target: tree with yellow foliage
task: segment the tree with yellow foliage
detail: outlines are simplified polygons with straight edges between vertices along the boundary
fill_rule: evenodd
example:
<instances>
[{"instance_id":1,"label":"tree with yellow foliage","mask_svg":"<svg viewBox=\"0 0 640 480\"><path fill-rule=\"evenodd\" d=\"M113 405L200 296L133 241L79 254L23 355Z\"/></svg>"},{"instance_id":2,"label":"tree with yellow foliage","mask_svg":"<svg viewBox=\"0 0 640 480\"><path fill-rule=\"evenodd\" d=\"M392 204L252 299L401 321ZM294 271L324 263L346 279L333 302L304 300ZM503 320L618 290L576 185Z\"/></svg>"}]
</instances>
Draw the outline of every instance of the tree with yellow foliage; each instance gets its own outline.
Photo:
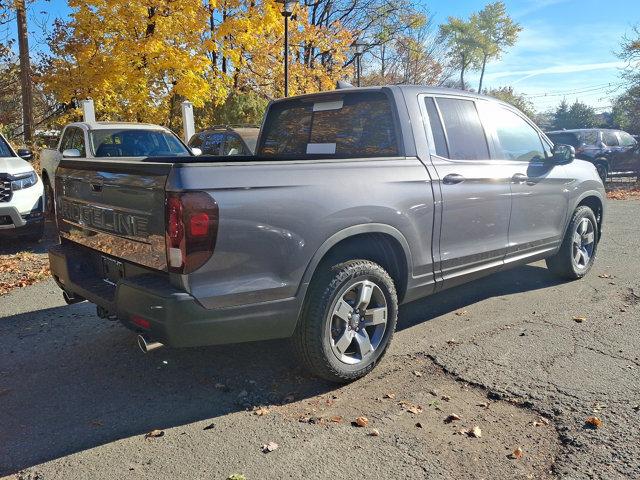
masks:
<instances>
[{"instance_id":1,"label":"tree with yellow foliage","mask_svg":"<svg viewBox=\"0 0 640 480\"><path fill-rule=\"evenodd\" d=\"M209 15L199 0L142 0L124 3L120 0L70 0L69 5L73 10L69 22L58 22L50 42L51 54L41 70L41 79L47 91L55 96L58 102L71 106L82 98L93 98L101 119L145 121L170 125L180 99L190 99L197 107L212 97L224 98L226 93L224 78L206 78L210 63L205 53L209 47L201 35Z\"/></svg>"},{"instance_id":2,"label":"tree with yellow foliage","mask_svg":"<svg viewBox=\"0 0 640 480\"><path fill-rule=\"evenodd\" d=\"M211 2L204 4L199 0L147 0L125 3L120 0L70 0L69 4L73 10L69 22L58 22L50 42L51 54L41 70L40 78L46 89L62 104L73 106L82 98L93 98L99 119L146 121L175 127L179 121L178 104L183 100L190 100L201 113L224 103L231 92L250 92L268 99L281 97L283 86L283 24L280 5L273 0L225 0L221 3ZM298 6L290 23L290 89L293 94L332 89L336 81L349 73L350 66L345 68L352 36L346 29L313 25L308 20L306 7ZM320 61L310 62L304 58L303 49L311 43ZM71 109L69 117L79 114L77 110Z\"/></svg>"}]
</instances>

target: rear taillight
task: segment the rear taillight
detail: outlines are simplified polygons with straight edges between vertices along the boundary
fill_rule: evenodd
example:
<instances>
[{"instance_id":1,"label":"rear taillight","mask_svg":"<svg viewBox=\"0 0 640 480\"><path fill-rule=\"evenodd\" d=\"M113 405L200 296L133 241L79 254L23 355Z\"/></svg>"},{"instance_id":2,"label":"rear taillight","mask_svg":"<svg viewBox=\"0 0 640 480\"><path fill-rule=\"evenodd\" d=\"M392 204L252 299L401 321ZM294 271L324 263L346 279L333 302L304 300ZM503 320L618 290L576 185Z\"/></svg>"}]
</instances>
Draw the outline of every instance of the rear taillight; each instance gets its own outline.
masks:
<instances>
[{"instance_id":1,"label":"rear taillight","mask_svg":"<svg viewBox=\"0 0 640 480\"><path fill-rule=\"evenodd\" d=\"M190 192L186 193L168 193L166 199L166 236L167 260L169 271L185 274L193 272L204 264L210 258L213 253L216 241L218 226L218 205L212 197L204 192Z\"/></svg>"}]
</instances>

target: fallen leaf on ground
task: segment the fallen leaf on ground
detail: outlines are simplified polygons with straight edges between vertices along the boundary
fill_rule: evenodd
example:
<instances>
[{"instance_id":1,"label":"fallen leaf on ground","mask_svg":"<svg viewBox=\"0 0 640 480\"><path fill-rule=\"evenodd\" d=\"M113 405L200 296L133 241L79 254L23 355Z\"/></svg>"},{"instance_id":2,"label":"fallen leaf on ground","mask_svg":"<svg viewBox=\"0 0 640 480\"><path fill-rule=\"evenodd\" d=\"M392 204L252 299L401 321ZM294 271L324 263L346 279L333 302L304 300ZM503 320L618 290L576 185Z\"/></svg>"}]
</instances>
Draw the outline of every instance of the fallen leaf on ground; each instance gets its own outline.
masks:
<instances>
[{"instance_id":1,"label":"fallen leaf on ground","mask_svg":"<svg viewBox=\"0 0 640 480\"><path fill-rule=\"evenodd\" d=\"M601 419L595 416L590 416L585 420L585 424L596 429L600 427L603 423Z\"/></svg>"},{"instance_id":2,"label":"fallen leaf on ground","mask_svg":"<svg viewBox=\"0 0 640 480\"><path fill-rule=\"evenodd\" d=\"M462 420L461 419L461 417L459 415L455 414L451 414L447 416L444 421L446 423L451 423L454 421Z\"/></svg>"},{"instance_id":3,"label":"fallen leaf on ground","mask_svg":"<svg viewBox=\"0 0 640 480\"><path fill-rule=\"evenodd\" d=\"M154 438L163 437L165 433L163 430L155 429L146 434L145 437L146 438Z\"/></svg>"},{"instance_id":4,"label":"fallen leaf on ground","mask_svg":"<svg viewBox=\"0 0 640 480\"><path fill-rule=\"evenodd\" d=\"M489 403L487 402L483 402L476 405L479 407L481 407L487 409L489 408Z\"/></svg>"},{"instance_id":5,"label":"fallen leaf on ground","mask_svg":"<svg viewBox=\"0 0 640 480\"><path fill-rule=\"evenodd\" d=\"M577 323L581 323L585 321L586 321L586 317L582 317L576 316L572 319Z\"/></svg>"},{"instance_id":6,"label":"fallen leaf on ground","mask_svg":"<svg viewBox=\"0 0 640 480\"><path fill-rule=\"evenodd\" d=\"M221 390L226 390L226 385L221 383L216 383L214 386L214 388Z\"/></svg>"},{"instance_id":7,"label":"fallen leaf on ground","mask_svg":"<svg viewBox=\"0 0 640 480\"><path fill-rule=\"evenodd\" d=\"M209 424L202 429L204 430L210 430L214 428L215 427L214 423L211 423Z\"/></svg>"},{"instance_id":8,"label":"fallen leaf on ground","mask_svg":"<svg viewBox=\"0 0 640 480\"><path fill-rule=\"evenodd\" d=\"M544 418L538 418L538 419L533 421L533 423L532 423L534 427L546 425L549 425L549 420L548 420Z\"/></svg>"},{"instance_id":9,"label":"fallen leaf on ground","mask_svg":"<svg viewBox=\"0 0 640 480\"><path fill-rule=\"evenodd\" d=\"M423 427L422 423L418 422L414 425L418 428L423 428Z\"/></svg>"},{"instance_id":10,"label":"fallen leaf on ground","mask_svg":"<svg viewBox=\"0 0 640 480\"><path fill-rule=\"evenodd\" d=\"M355 419L354 424L359 427L365 427L369 424L369 420L365 417L364 416L360 416Z\"/></svg>"},{"instance_id":11,"label":"fallen leaf on ground","mask_svg":"<svg viewBox=\"0 0 640 480\"><path fill-rule=\"evenodd\" d=\"M606 273L598 275L599 278L608 279L615 278L612 275Z\"/></svg>"},{"instance_id":12,"label":"fallen leaf on ground","mask_svg":"<svg viewBox=\"0 0 640 480\"><path fill-rule=\"evenodd\" d=\"M451 397L447 395L444 395L440 398L444 401L445 401L449 402L451 399Z\"/></svg>"},{"instance_id":13,"label":"fallen leaf on ground","mask_svg":"<svg viewBox=\"0 0 640 480\"><path fill-rule=\"evenodd\" d=\"M482 433L481 429L477 426L475 426L469 430L468 435L471 437L476 438L480 438L482 437Z\"/></svg>"},{"instance_id":14,"label":"fallen leaf on ground","mask_svg":"<svg viewBox=\"0 0 640 480\"><path fill-rule=\"evenodd\" d=\"M380 434L379 430L375 429L372 429L369 434L369 436L380 436Z\"/></svg>"},{"instance_id":15,"label":"fallen leaf on ground","mask_svg":"<svg viewBox=\"0 0 640 480\"><path fill-rule=\"evenodd\" d=\"M384 395L383 398L388 399L395 399L395 397L396 397L394 393L388 393Z\"/></svg>"},{"instance_id":16,"label":"fallen leaf on ground","mask_svg":"<svg viewBox=\"0 0 640 480\"><path fill-rule=\"evenodd\" d=\"M258 416L262 416L267 415L270 411L268 408L264 407L260 407L255 410L254 409L254 414Z\"/></svg>"},{"instance_id":17,"label":"fallen leaf on ground","mask_svg":"<svg viewBox=\"0 0 640 480\"><path fill-rule=\"evenodd\" d=\"M460 316L466 315L468 312L465 310L461 310L463 311L457 311L456 310L455 315Z\"/></svg>"},{"instance_id":18,"label":"fallen leaf on ground","mask_svg":"<svg viewBox=\"0 0 640 480\"><path fill-rule=\"evenodd\" d=\"M446 343L450 345L457 345L461 343L460 341L456 341L455 339L450 339L449 341L448 339Z\"/></svg>"},{"instance_id":19,"label":"fallen leaf on ground","mask_svg":"<svg viewBox=\"0 0 640 480\"><path fill-rule=\"evenodd\" d=\"M515 448L511 454L511 458L516 459L521 459L524 453L522 449L523 448L518 447L516 448Z\"/></svg>"},{"instance_id":20,"label":"fallen leaf on ground","mask_svg":"<svg viewBox=\"0 0 640 480\"><path fill-rule=\"evenodd\" d=\"M263 453L268 453L278 449L279 445L277 443L273 442L269 442L269 443L262 445L261 449Z\"/></svg>"},{"instance_id":21,"label":"fallen leaf on ground","mask_svg":"<svg viewBox=\"0 0 640 480\"><path fill-rule=\"evenodd\" d=\"M429 406L434 408L436 410L441 410L440 403L438 400L433 400L433 401L429 403Z\"/></svg>"},{"instance_id":22,"label":"fallen leaf on ground","mask_svg":"<svg viewBox=\"0 0 640 480\"><path fill-rule=\"evenodd\" d=\"M419 371L413 371L413 374L417 377L421 377L422 375L423 374Z\"/></svg>"},{"instance_id":23,"label":"fallen leaf on ground","mask_svg":"<svg viewBox=\"0 0 640 480\"><path fill-rule=\"evenodd\" d=\"M247 480L245 476L242 474L233 474L226 478L228 479L225 480Z\"/></svg>"},{"instance_id":24,"label":"fallen leaf on ground","mask_svg":"<svg viewBox=\"0 0 640 480\"><path fill-rule=\"evenodd\" d=\"M407 411L411 413L416 414L422 413L423 409L420 405L412 405L407 408Z\"/></svg>"},{"instance_id":25,"label":"fallen leaf on ground","mask_svg":"<svg viewBox=\"0 0 640 480\"><path fill-rule=\"evenodd\" d=\"M341 423L343 421L343 417L341 416L332 416L330 419L331 422L336 423Z\"/></svg>"}]
</instances>

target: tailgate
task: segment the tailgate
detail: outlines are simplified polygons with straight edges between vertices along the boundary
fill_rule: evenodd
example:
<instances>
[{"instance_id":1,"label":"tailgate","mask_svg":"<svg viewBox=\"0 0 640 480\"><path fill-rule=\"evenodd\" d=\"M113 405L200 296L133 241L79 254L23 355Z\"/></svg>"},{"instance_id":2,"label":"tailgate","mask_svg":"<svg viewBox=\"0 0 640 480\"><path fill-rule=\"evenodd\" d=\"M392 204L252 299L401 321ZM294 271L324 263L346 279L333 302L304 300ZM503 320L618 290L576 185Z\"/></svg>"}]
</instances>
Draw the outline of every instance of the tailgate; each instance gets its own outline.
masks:
<instances>
[{"instance_id":1,"label":"tailgate","mask_svg":"<svg viewBox=\"0 0 640 480\"><path fill-rule=\"evenodd\" d=\"M167 270L165 238L165 183L172 168L171 164L118 161L81 161L63 160L56 172L56 208L59 232L61 237L106 254L144 266L159 270Z\"/></svg>"}]
</instances>

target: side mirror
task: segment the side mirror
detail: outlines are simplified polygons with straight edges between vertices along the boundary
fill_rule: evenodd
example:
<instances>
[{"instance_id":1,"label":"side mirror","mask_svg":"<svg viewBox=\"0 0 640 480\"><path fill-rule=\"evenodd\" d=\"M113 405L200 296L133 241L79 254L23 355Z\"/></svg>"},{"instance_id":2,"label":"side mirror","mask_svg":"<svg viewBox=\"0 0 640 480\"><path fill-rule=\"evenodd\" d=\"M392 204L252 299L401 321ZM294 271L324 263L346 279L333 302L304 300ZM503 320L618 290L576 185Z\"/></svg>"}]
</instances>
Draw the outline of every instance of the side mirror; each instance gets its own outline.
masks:
<instances>
[{"instance_id":1,"label":"side mirror","mask_svg":"<svg viewBox=\"0 0 640 480\"><path fill-rule=\"evenodd\" d=\"M552 159L555 163L562 164L568 163L572 162L575 158L575 149L573 146L561 144L557 144L559 145L555 145L552 151L553 154Z\"/></svg>"},{"instance_id":2,"label":"side mirror","mask_svg":"<svg viewBox=\"0 0 640 480\"><path fill-rule=\"evenodd\" d=\"M22 148L17 151L19 157L26 161L31 162L34 158L33 152L29 149L25 148Z\"/></svg>"},{"instance_id":3,"label":"side mirror","mask_svg":"<svg viewBox=\"0 0 640 480\"><path fill-rule=\"evenodd\" d=\"M192 147L191 150L192 154L195 156L199 156L203 153L201 149L196 147Z\"/></svg>"},{"instance_id":4,"label":"side mirror","mask_svg":"<svg viewBox=\"0 0 640 480\"><path fill-rule=\"evenodd\" d=\"M65 149L62 153L63 157L66 158L80 158L81 154L79 150L77 149Z\"/></svg>"}]
</instances>

